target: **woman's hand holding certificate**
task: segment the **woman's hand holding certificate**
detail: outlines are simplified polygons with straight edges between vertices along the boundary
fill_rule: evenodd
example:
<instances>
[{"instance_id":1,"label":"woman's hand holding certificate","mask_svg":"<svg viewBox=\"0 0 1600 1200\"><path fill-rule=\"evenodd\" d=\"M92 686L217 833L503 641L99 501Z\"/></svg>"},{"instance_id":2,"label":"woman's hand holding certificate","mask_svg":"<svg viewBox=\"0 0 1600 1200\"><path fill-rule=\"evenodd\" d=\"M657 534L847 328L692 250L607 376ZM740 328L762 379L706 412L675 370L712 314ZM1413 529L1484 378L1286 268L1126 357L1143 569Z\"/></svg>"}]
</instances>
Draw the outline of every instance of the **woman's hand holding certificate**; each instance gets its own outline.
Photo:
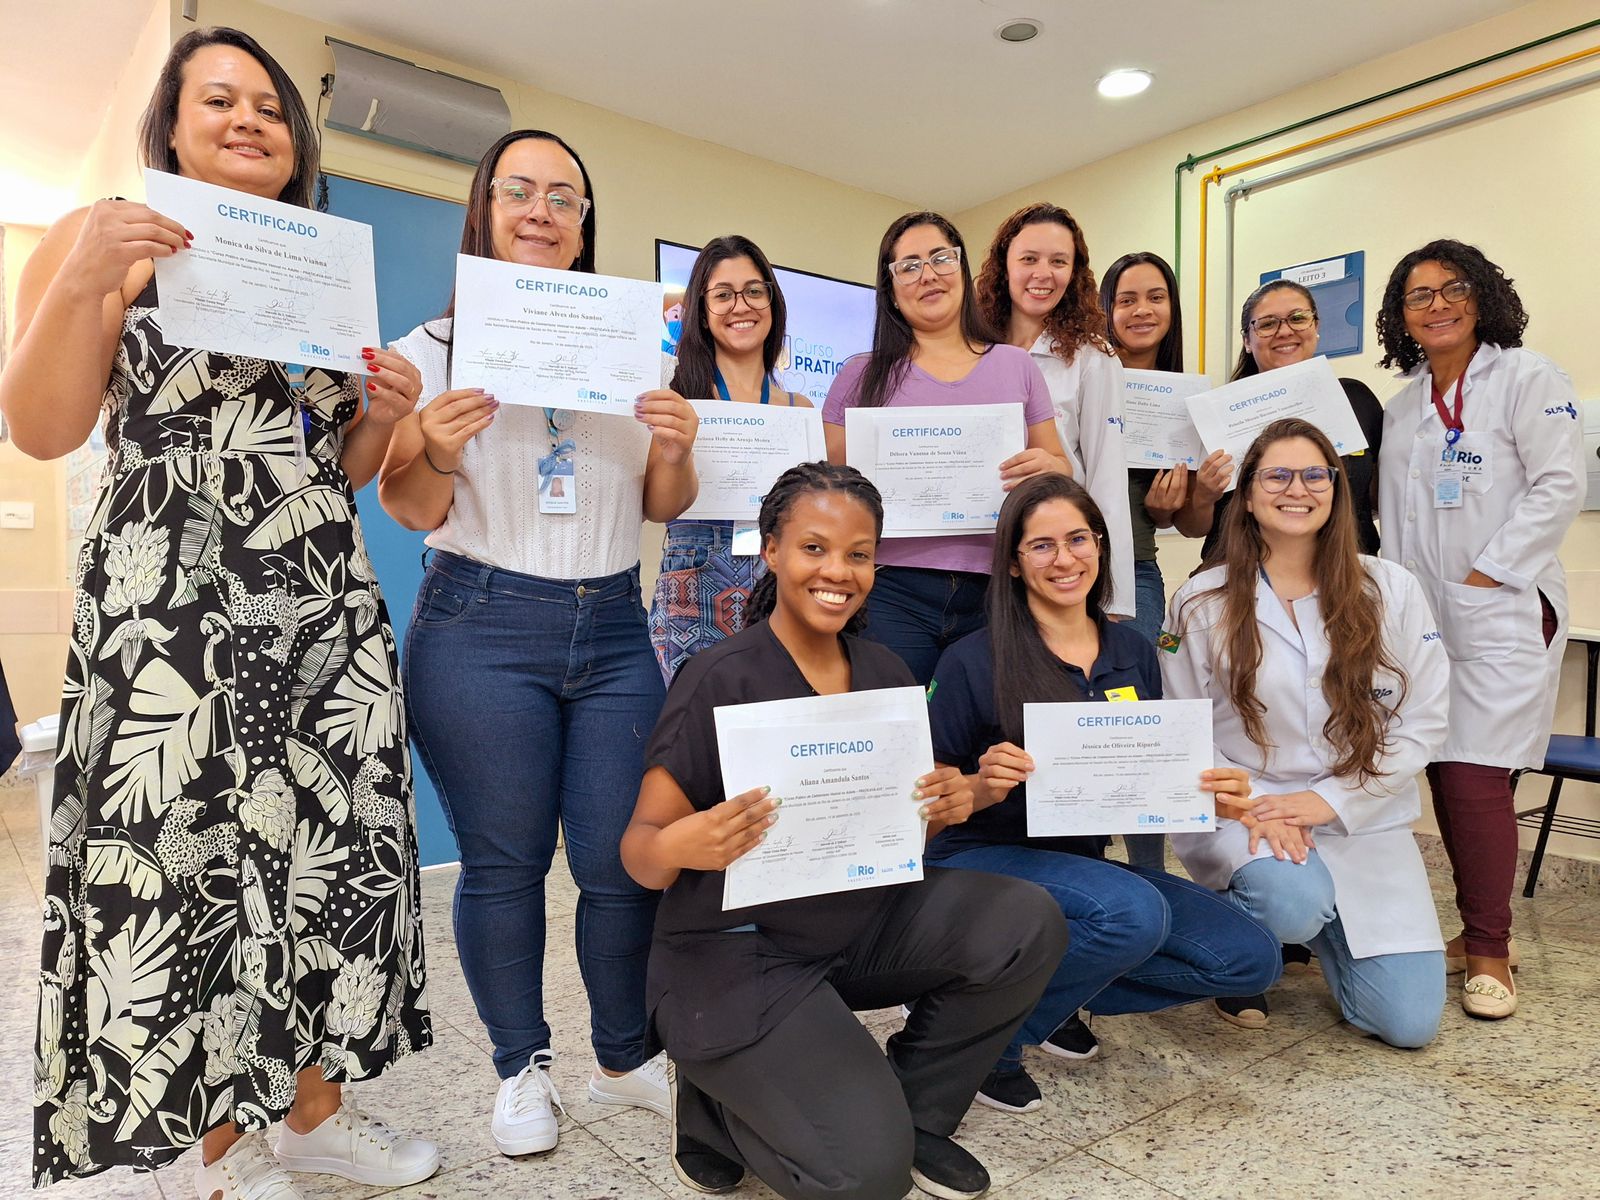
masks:
<instances>
[{"instance_id":1,"label":"woman's hand holding certificate","mask_svg":"<svg viewBox=\"0 0 1600 1200\"><path fill-rule=\"evenodd\" d=\"M747 790L711 808L674 821L661 831L662 852L683 868L702 871L722 871L761 843L776 820L781 798L771 794L771 788L762 786Z\"/></svg>"}]
</instances>

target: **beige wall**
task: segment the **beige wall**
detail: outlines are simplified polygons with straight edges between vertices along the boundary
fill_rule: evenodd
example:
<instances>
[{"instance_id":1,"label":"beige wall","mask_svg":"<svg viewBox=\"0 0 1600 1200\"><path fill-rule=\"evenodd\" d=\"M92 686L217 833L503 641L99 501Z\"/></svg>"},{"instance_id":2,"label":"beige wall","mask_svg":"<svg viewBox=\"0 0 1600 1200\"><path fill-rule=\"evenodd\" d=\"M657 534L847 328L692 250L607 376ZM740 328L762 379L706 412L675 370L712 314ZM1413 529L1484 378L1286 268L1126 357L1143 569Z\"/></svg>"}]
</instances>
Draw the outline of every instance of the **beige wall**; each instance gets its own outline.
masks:
<instances>
[{"instance_id":1,"label":"beige wall","mask_svg":"<svg viewBox=\"0 0 1600 1200\"><path fill-rule=\"evenodd\" d=\"M1512 275L1533 317L1526 341L1570 372L1580 397L1600 399L1600 356L1595 353L1593 320L1600 307L1600 277L1587 268L1597 246L1591 205L1579 200L1600 191L1600 84L1585 88L1252 194L1237 205L1236 296L1242 300L1262 271L1357 250L1367 253L1365 344L1360 354L1335 360L1340 373L1363 379L1385 400L1399 389L1391 374L1379 369L1372 321L1389 268L1406 251L1434 237L1451 235L1480 245ZM1547 0L1395 54L1218 120L1199 125L968 210L956 218L977 254L1003 217L1029 201L1048 199L1068 207L1085 227L1093 264L1100 270L1125 252L1146 249L1173 256L1173 165L1186 158L1595 18L1593 3ZM1184 179L1182 286L1188 364L1194 370L1198 343L1198 191L1200 174L1599 44L1593 30L1273 141L1209 160ZM1219 380L1225 376L1224 334L1238 315L1224 310L1223 192L1227 186L1553 82L1600 70L1598 57L1315 151L1231 176L1211 194L1207 372ZM1600 513L1583 513L1562 548L1571 583L1574 623L1600 627ZM1582 732L1583 655L1575 646L1566 657L1557 730ZM1198 544L1167 536L1160 541L1163 570L1171 588L1197 564ZM1563 809L1600 818L1600 789L1568 785ZM1554 852L1600 857L1600 842L1558 838ZM1543 797L1544 784L1532 778L1523 785L1524 805Z\"/></svg>"}]
</instances>

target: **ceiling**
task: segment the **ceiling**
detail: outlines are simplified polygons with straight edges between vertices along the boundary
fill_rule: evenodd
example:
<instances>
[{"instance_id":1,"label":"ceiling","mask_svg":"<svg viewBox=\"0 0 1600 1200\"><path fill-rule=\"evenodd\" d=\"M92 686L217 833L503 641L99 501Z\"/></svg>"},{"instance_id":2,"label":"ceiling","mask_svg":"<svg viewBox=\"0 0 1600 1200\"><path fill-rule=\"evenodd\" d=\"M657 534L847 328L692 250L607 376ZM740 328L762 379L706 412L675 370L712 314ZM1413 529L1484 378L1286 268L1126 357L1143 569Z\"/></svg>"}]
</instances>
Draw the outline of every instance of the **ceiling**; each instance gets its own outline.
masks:
<instances>
[{"instance_id":1,"label":"ceiling","mask_svg":"<svg viewBox=\"0 0 1600 1200\"><path fill-rule=\"evenodd\" d=\"M1521 5L1515 0L1156 0L1128 3L1046 0L576 0L512 4L499 0L267 0L276 7L445 57L685 134L919 205L956 211ZM1117 66L1143 66L1157 77L1151 91L1131 100L1105 101L1094 92L1098 76ZM1007 45L994 36L998 25L1022 15L1037 20L1043 32L1027 44Z\"/></svg>"}]
</instances>

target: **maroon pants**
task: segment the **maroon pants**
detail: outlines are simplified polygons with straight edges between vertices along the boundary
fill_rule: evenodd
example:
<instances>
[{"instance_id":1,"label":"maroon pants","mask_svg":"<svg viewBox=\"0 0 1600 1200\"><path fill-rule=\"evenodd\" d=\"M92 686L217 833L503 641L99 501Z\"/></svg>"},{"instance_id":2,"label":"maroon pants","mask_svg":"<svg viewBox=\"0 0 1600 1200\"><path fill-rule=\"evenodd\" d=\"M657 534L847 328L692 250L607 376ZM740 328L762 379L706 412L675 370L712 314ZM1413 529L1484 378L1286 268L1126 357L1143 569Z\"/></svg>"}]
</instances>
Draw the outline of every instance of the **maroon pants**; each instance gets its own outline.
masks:
<instances>
[{"instance_id":1,"label":"maroon pants","mask_svg":"<svg viewBox=\"0 0 1600 1200\"><path fill-rule=\"evenodd\" d=\"M1437 762L1426 769L1437 822L1451 866L1456 890L1456 904L1462 920L1466 953L1483 957L1506 958L1512 918L1510 904L1517 862L1518 840L1510 769L1465 762ZM1541 595L1544 639L1547 647L1557 632L1557 618L1548 600Z\"/></svg>"}]
</instances>

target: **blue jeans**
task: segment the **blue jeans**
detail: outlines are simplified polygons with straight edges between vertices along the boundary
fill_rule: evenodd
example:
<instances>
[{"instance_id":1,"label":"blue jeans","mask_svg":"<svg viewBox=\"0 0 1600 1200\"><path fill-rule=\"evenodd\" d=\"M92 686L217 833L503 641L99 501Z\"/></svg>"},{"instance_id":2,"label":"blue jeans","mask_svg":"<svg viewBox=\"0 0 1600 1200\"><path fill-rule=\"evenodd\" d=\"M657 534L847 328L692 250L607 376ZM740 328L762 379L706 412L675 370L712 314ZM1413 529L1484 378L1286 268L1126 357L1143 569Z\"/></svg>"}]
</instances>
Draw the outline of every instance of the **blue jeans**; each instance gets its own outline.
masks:
<instances>
[{"instance_id":1,"label":"blue jeans","mask_svg":"<svg viewBox=\"0 0 1600 1200\"><path fill-rule=\"evenodd\" d=\"M1395 1047L1414 1048L1427 1045L1438 1032L1445 998L1444 955L1441 951L1394 953L1358 958L1352 956L1337 909L1333 880L1320 856L1313 850L1304 866L1272 858L1257 858L1235 870L1225 897L1242 911L1262 922L1285 944L1305 944L1317 955L1324 975L1347 1022Z\"/></svg>"},{"instance_id":2,"label":"blue jeans","mask_svg":"<svg viewBox=\"0 0 1600 1200\"><path fill-rule=\"evenodd\" d=\"M986 625L984 602L989 579L985 574L892 566L879 567L867 603L867 626L863 635L895 651L906 663L919 683L925 686L931 681L940 655L950 644Z\"/></svg>"},{"instance_id":3,"label":"blue jeans","mask_svg":"<svg viewBox=\"0 0 1600 1200\"><path fill-rule=\"evenodd\" d=\"M1157 560L1135 560L1134 574L1136 614L1127 624L1136 629L1150 642L1154 643L1164 621L1166 601L1163 577Z\"/></svg>"},{"instance_id":4,"label":"blue jeans","mask_svg":"<svg viewBox=\"0 0 1600 1200\"><path fill-rule=\"evenodd\" d=\"M542 978L545 947L545 880L562 830L570 869L579 889L575 928L576 953L591 1009L592 1043L601 1067L629 1071L643 1062L646 967L658 894L637 886L621 865L619 847L639 790L645 745L662 705L665 690L647 637L637 569L598 579L554 581L496 569L463 557L437 552L424 576L406 642L404 680L411 732L460 850L461 870L455 894L454 925L464 976L494 1047L494 1062L502 1079L516 1074L551 1038L543 1013Z\"/></svg>"},{"instance_id":5,"label":"blue jeans","mask_svg":"<svg viewBox=\"0 0 1600 1200\"><path fill-rule=\"evenodd\" d=\"M998 1064L1004 1070L1020 1065L1023 1046L1039 1044L1083 1005L1102 1015L1158 1011L1204 998L1255 994L1276 981L1282 969L1279 943L1266 928L1241 914L1208 889L1163 872L1153 872L1074 854L1017 846L987 846L965 850L939 862L939 866L987 871L1034 882L1051 895L1069 924L1069 946L1039 1001Z\"/></svg>"}]
</instances>

